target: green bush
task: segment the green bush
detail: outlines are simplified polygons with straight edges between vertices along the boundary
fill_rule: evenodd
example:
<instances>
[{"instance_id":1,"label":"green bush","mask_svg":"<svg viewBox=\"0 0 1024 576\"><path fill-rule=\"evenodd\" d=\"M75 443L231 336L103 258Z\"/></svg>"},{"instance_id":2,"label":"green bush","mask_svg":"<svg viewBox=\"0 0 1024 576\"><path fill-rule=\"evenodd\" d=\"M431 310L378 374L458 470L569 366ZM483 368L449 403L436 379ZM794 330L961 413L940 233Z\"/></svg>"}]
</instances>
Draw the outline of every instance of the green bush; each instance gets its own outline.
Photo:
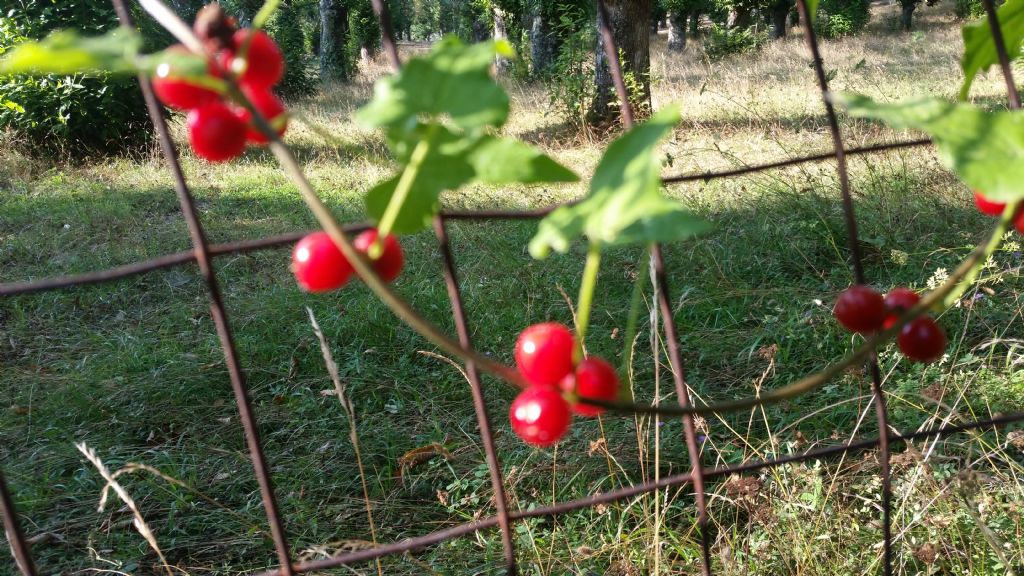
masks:
<instances>
[{"instance_id":1,"label":"green bush","mask_svg":"<svg viewBox=\"0 0 1024 576\"><path fill-rule=\"evenodd\" d=\"M980 0L956 0L955 5L955 13L958 18L973 20L983 17L985 13L983 6Z\"/></svg>"},{"instance_id":2,"label":"green bush","mask_svg":"<svg viewBox=\"0 0 1024 576\"><path fill-rule=\"evenodd\" d=\"M587 125L587 115L595 95L594 47L596 40L596 32L593 27L586 24L591 21L591 16L585 7L567 3L556 7L556 17L553 21L552 32L562 40L553 64L545 77L550 105L569 123L580 129Z\"/></svg>"},{"instance_id":3,"label":"green bush","mask_svg":"<svg viewBox=\"0 0 1024 576\"><path fill-rule=\"evenodd\" d=\"M284 57L286 67L284 77L276 88L280 95L286 98L307 95L316 91L317 81L314 75L309 72L309 55L306 38L299 20L289 7L282 7L267 24L266 29L268 34L278 43Z\"/></svg>"},{"instance_id":4,"label":"green bush","mask_svg":"<svg viewBox=\"0 0 1024 576\"><path fill-rule=\"evenodd\" d=\"M858 33L865 27L870 18L870 0L821 0L818 11L816 26L818 34L825 38L836 38Z\"/></svg>"},{"instance_id":5,"label":"green bush","mask_svg":"<svg viewBox=\"0 0 1024 576\"><path fill-rule=\"evenodd\" d=\"M13 134L17 145L34 155L82 156L96 154L119 154L139 151L151 143L153 132L140 91L134 77L113 77L49 76L41 77L13 76L0 79L0 129ZM0 15L0 54L26 39L40 39L53 30L64 28L76 29L87 35L98 35L117 26L116 14L108 0L22 0L21 7ZM141 20L144 38L150 43L169 42L168 37L146 20Z\"/></svg>"},{"instance_id":6,"label":"green bush","mask_svg":"<svg viewBox=\"0 0 1024 576\"><path fill-rule=\"evenodd\" d=\"M711 60L718 60L730 55L749 53L757 51L769 41L768 33L751 29L724 28L716 24L712 24L709 35L704 44L704 50L707 57Z\"/></svg>"}]
</instances>

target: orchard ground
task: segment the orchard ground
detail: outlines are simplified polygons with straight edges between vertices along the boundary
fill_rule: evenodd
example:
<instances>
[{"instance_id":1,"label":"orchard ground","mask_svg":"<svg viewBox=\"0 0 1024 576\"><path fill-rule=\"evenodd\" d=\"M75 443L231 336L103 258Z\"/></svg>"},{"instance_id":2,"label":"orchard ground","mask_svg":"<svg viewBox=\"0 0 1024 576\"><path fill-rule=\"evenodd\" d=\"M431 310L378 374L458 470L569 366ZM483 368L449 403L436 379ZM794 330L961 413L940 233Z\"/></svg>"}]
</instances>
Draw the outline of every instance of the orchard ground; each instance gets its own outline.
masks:
<instances>
[{"instance_id":1,"label":"orchard ground","mask_svg":"<svg viewBox=\"0 0 1024 576\"><path fill-rule=\"evenodd\" d=\"M122 477L171 563L189 574L238 574L272 565L274 556L200 276L192 265L107 284L0 300L0 458L44 574L158 573L157 562L119 501L95 511L103 480L73 447L79 441L94 448L112 471L130 462L153 466L190 487L183 489L145 472ZM219 257L216 263L296 557L308 560L369 545L366 511L345 421L304 309L311 307L330 342L355 407L378 539L386 543L492 514L491 491L465 378L357 283L330 295L303 294L288 269L289 249ZM832 320L830 302L851 280L834 163L824 161L742 178L671 186L668 192L716 224L713 233L665 248L689 384L698 403L735 398L782 385L840 358L858 343ZM4 147L0 162L0 280L8 282L100 269L190 247L168 172L159 157L56 167L24 158ZM873 452L779 467L709 485L714 567L717 574L858 574L878 571L881 536L877 454ZM665 54L663 37L654 46L655 105L680 102L685 119L664 148L667 174L729 168L830 150L831 142L803 37L796 35L757 54L708 65L694 41L683 55ZM900 446L893 460L896 573L999 574L1024 562L1024 493L1021 439L1001 431ZM985 271L982 283L939 320L951 336L947 358L930 367L908 364L890 346L880 353L893 429L903 432L1023 409L1021 238L1012 236ZM968 190L940 166L931 148L915 148L849 159L867 274L877 288L933 286L982 239L992 221L976 212ZM577 422L557 450L534 450L510 434L507 411L515 390L488 377L484 381L513 509L549 504L689 469L680 422L618 416ZM689 486L549 519L516 523L517 554L526 574L697 574L700 550ZM476 347L508 363L518 331L536 321L573 319L564 294L576 295L585 246L538 262L525 252L534 222L459 222L449 225ZM895 32L899 6L880 6L864 36L825 43L822 52L834 87L891 100L925 94L953 97L959 84L960 36L949 5L919 9L914 34ZM878 433L865 376L858 370L783 405L699 421L707 467L784 455ZM294 108L338 139L332 146L296 121L287 135L315 185L342 221L360 221L362 193L394 170L380 136L357 128L350 118L385 68L382 60L351 85L335 86ZM222 242L314 228L314 221L267 151L252 151L239 161L213 166L184 153L183 163L211 241ZM607 139L576 134L550 113L543 85L508 82L514 111L505 132L538 144L583 176L591 172ZM618 249L604 258L588 344L590 352L622 363L626 317L641 252ZM382 561L386 574L500 574L502 548L495 530ZM427 232L404 239L408 265L395 286L425 317L454 332L434 238ZM469 189L443 197L452 208L535 208L580 196L579 186ZM674 402L666 359L655 377L646 310L631 373L637 399ZM914 137L844 117L841 127L848 147ZM1004 101L1002 79L992 72L974 84L977 98L998 107ZM432 458L402 457L435 442L445 449ZM5 547L0 564L13 566Z\"/></svg>"}]
</instances>

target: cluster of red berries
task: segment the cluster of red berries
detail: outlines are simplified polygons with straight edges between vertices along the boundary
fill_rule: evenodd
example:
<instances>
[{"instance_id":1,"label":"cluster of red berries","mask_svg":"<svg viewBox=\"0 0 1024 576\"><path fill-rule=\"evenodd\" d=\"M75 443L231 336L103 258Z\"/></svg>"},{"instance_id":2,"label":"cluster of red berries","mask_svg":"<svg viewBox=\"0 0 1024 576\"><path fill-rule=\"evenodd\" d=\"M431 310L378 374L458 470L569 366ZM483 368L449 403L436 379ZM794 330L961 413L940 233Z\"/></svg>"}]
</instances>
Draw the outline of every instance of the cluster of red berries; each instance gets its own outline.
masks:
<instances>
[{"instance_id":1,"label":"cluster of red berries","mask_svg":"<svg viewBox=\"0 0 1024 576\"><path fill-rule=\"evenodd\" d=\"M896 288L884 296L868 286L854 285L840 294L834 308L834 316L848 331L866 334L893 327L900 316L917 304L921 298L915 291L905 288ZM930 316L922 315L903 326L897 337L897 344L902 353L911 360L922 362L932 362L942 357L947 344L947 338L945 332Z\"/></svg>"},{"instance_id":2,"label":"cluster of red berries","mask_svg":"<svg viewBox=\"0 0 1024 576\"><path fill-rule=\"evenodd\" d=\"M531 325L519 335L515 349L515 362L520 373L530 386L516 397L510 408L510 420L513 431L527 443L540 447L547 447L559 441L568 430L573 413L582 416L595 416L604 412L603 408L574 401L578 397L612 401L618 397L619 383L615 369L607 361L595 357L587 358L574 365L573 356L576 344L573 334L562 324L551 322Z\"/></svg>"},{"instance_id":3,"label":"cluster of red berries","mask_svg":"<svg viewBox=\"0 0 1024 576\"><path fill-rule=\"evenodd\" d=\"M983 214L991 216L1001 216L1006 207L1006 203L994 202L984 197L980 191L974 190L974 199L977 209ZM1017 215L1014 221L1014 226L1019 233L1024 234L1024 210L1021 210Z\"/></svg>"},{"instance_id":4,"label":"cluster of red berries","mask_svg":"<svg viewBox=\"0 0 1024 576\"><path fill-rule=\"evenodd\" d=\"M186 125L190 144L197 155L211 162L226 161L236 157L243 152L247 143L264 144L269 140L253 126L251 114L248 110L225 99L222 93L182 75L172 59L158 64L152 81L155 94L168 107L187 111ZM279 46L262 30L235 29L233 20L223 18L215 34L197 18L196 32L208 50L203 56L207 59L209 77L219 79L232 73L242 92L260 114L283 136L287 121L284 104L273 94L272 89L283 77L284 61ZM169 48L170 53L189 54L190 50L181 44Z\"/></svg>"},{"instance_id":5,"label":"cluster of red berries","mask_svg":"<svg viewBox=\"0 0 1024 576\"><path fill-rule=\"evenodd\" d=\"M315 293L335 290L346 284L354 272L354 268L327 233L322 230L303 237L294 247L292 258L292 270L300 287L306 291ZM374 270L385 282L390 282L398 277L404 264L404 255L401 247L395 236L390 234L381 241L382 249L377 259L371 259ZM378 229L369 229L356 236L353 242L354 247L366 255L378 240Z\"/></svg>"}]
</instances>

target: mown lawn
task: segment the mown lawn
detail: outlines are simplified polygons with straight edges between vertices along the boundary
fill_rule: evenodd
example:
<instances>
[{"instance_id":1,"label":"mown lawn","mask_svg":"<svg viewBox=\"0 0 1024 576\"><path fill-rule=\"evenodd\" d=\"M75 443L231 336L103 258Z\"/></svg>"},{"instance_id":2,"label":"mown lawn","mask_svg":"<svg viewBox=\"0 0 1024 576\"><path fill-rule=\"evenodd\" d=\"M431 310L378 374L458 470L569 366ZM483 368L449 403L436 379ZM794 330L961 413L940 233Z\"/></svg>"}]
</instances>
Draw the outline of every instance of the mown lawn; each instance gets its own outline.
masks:
<instances>
[{"instance_id":1,"label":"mown lawn","mask_svg":"<svg viewBox=\"0 0 1024 576\"><path fill-rule=\"evenodd\" d=\"M0 299L0 464L10 483L43 574L161 572L120 501L96 511L103 480L73 445L88 443L112 471L133 461L185 483L187 490L145 472L122 477L172 565L189 574L239 574L274 565L274 556L201 279L190 264L102 285ZM370 535L346 417L334 396L305 308L312 309L330 342L357 412L359 438L379 541L389 542L494 513L468 386L462 376L358 284L324 297L302 293L288 271L289 250L282 248L217 258L216 263L296 557L311 559L367 545ZM671 187L670 193L715 224L713 233L665 248L688 382L699 403L743 397L816 371L850 351L858 342L833 324L830 303L851 281L834 164L822 162L740 178ZM12 282L99 269L190 248L168 172L157 157L53 166L5 149L0 154L0 282ZM877 459L870 453L787 466L710 485L715 567L718 574L857 574L877 571L880 547ZM989 432L918 443L894 459L894 527L899 574L1001 574L1024 561L1024 457L1019 436ZM664 149L667 175L738 166L828 150L830 141L807 53L797 36L759 53L709 65L694 46L684 56L666 55L657 43L655 102L681 102L685 120ZM933 366L910 365L889 347L880 355L894 430L905 431L1023 409L1021 238L1014 236L998 252L979 285L940 319L952 341L946 359ZM968 190L940 167L930 147L852 158L850 163L868 276L879 290L901 285L924 289L952 268L983 238L990 221L973 208ZM506 413L515 391L488 377L485 386L513 508L542 505L690 469L679 422L616 416L576 424L557 450L529 450L509 432ZM684 487L550 519L517 523L516 540L524 574L696 574L700 551L691 492ZM518 331L541 320L573 321L564 293L575 298L585 247L539 262L525 252L534 222L451 222L450 230L474 341L479 349L508 363ZM866 378L857 371L783 405L701 421L705 466L732 464L878 434ZM897 7L880 7L866 36L825 44L824 57L835 87L892 99L922 94L953 95L958 85L959 34L948 6L919 12L920 34L902 35L888 29ZM353 85L332 87L296 108L344 143L332 146L296 123L289 136L316 187L343 222L362 220L361 194L393 169L379 136L356 128L349 114L367 98L375 69ZM313 228L315 222L268 153L251 152L239 162L213 167L185 153L183 162L212 242L224 242ZM534 142L586 176L608 139L574 134L550 111L543 86L509 82L515 112L506 132ZM620 363L632 285L642 279L640 250L616 250L604 258L588 349ZM483 574L501 571L498 533L490 531L382 562L386 574ZM430 320L454 332L434 237L424 233L404 239L409 263L396 289ZM583 186L466 189L443 197L454 208L534 208L579 196ZM645 309L633 367L633 388L638 399L674 401L666 359L655 372ZM917 137L843 119L848 145ZM401 468L403 454L439 442L451 455ZM1001 80L992 73L974 89L994 104L999 101ZM359 574L376 572L373 563L353 567ZM0 563L13 567L5 548Z\"/></svg>"}]
</instances>

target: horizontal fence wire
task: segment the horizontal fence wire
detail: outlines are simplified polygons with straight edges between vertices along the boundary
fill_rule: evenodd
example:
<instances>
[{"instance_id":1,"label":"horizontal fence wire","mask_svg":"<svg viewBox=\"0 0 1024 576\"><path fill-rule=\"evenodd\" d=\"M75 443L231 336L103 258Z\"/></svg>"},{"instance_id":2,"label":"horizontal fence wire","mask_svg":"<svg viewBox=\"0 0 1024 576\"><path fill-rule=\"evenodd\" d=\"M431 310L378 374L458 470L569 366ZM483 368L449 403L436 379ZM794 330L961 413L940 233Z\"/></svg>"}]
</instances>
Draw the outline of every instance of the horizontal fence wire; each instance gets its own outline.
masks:
<instances>
[{"instance_id":1,"label":"horizontal fence wire","mask_svg":"<svg viewBox=\"0 0 1024 576\"><path fill-rule=\"evenodd\" d=\"M692 471L530 510L507 511L502 478L477 375L469 379L498 506L496 516L457 525L414 538L316 561L293 563L259 438L243 374L230 332L226 309L220 299L213 263L214 257L290 245L309 233L305 231L221 244L210 244L206 239L157 104L145 78L139 80L164 149L193 242L193 249L94 272L0 284L0 296L7 297L112 281L195 262L205 279L212 315L217 326L252 461L278 555L278 565L259 576L285 576L339 567L414 550L498 526L502 529L507 574L516 572L509 524L515 520L551 516L642 495L660 489L693 484L696 492L703 548L702 571L710 575L710 546L707 536L703 481L767 468L880 448L880 472L883 482L884 538L884 572L890 575L892 538L888 519L891 503L888 479L889 444L996 428L1024 421L1024 412L906 434L889 434L884 398L876 363L871 359L872 384L881 434L878 438L826 447L784 457L723 467L702 468L693 438L692 421L687 421L686 436L691 458ZM804 25L834 144L831 152L730 169L663 177L664 184L704 181L741 176L813 162L836 159L851 245L851 261L857 281L865 280L856 244L856 222L846 168L846 157L930 145L928 138L847 148L843 144L836 115L829 101L827 82L813 29ZM541 219L559 206L530 210L442 211L435 223L435 231L442 254L445 276L461 343L469 347L467 319L462 308L458 280L444 225L446 220ZM17 567L26 576L35 576L37 572L4 476L0 470L0 513ZM982 0L1007 84L1011 109L1021 107L1010 71L1009 60L991 0ZM689 402L671 308L662 306L671 363L680 403ZM604 17L599 25L616 89L623 93L622 73L603 0L596 0L598 11ZM385 53L396 70L401 64L384 0L370 0L380 23ZM662 304L670 302L660 249L653 262ZM620 98L623 124L628 127L633 121L627 98ZM126 26L131 24L124 0L112 0ZM366 224L346 226L346 232L357 233L370 227ZM803 22L807 20L806 0L797 0ZM473 376L477 372L470 363L467 371Z\"/></svg>"}]
</instances>

